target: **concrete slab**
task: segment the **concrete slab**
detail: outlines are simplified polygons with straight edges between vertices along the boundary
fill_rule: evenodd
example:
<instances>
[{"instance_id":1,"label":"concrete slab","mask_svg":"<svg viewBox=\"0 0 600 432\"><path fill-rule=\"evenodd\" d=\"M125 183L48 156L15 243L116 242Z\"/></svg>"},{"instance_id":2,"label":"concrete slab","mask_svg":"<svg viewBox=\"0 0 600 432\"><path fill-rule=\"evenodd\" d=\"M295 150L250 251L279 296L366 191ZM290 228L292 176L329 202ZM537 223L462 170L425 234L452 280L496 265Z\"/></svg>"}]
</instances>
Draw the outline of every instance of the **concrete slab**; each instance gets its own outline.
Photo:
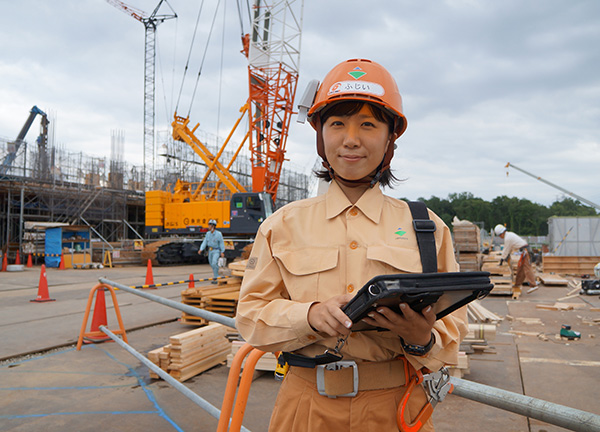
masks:
<instances>
[{"instance_id":1,"label":"concrete slab","mask_svg":"<svg viewBox=\"0 0 600 432\"><path fill-rule=\"evenodd\" d=\"M164 381L150 379L147 368L115 343L86 345L80 352L69 346L38 355L16 358L20 355L75 343L80 329L89 292L101 276L129 285L144 284L146 267L141 267L92 270L48 270L49 292L56 302L38 304L28 302L38 294L39 267L21 272L0 272L0 359L13 358L0 364L0 431L128 430L133 432L149 430L214 431L218 422ZM570 291L569 287L543 287L516 300L501 296L488 297L481 303L499 316L512 316L500 323L495 340L490 342L491 354L474 354L470 356L470 372L465 379L600 414L596 399L600 354L600 328L593 321L600 313L592 311L592 307L600 307L599 298L577 298L568 302L579 302L585 308L571 311L546 311L535 308L536 304L551 304ZM464 431L508 432L517 431L553 432L565 430L451 395L433 412L437 432ZM169 336L195 328L178 322L179 312L119 290L117 296L130 344L142 354L167 344ZM269 373L254 380L244 425L254 431L266 430L279 385ZM186 386L220 409L228 370L223 364L185 382ZM155 283L163 283L188 279L191 272L197 277L211 277L210 267L201 266L161 267L153 269ZM570 324L584 335L580 341L561 341L553 339L563 323ZM154 294L177 300L185 286L175 285L152 290ZM108 328L117 328L111 301L107 295ZM549 338L546 342L534 336L517 336L510 331L543 333ZM169 323L145 327L161 321Z\"/></svg>"}]
</instances>

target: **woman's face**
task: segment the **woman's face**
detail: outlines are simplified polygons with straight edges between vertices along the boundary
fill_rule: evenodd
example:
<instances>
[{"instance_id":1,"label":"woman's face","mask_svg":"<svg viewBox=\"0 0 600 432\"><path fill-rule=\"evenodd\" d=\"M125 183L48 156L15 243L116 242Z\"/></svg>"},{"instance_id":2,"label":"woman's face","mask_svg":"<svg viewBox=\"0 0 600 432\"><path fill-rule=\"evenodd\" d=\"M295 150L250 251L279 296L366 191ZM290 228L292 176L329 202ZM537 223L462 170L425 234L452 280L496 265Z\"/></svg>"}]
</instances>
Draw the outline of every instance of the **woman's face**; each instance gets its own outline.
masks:
<instances>
[{"instance_id":1,"label":"woman's face","mask_svg":"<svg viewBox=\"0 0 600 432\"><path fill-rule=\"evenodd\" d=\"M364 104L359 112L349 116L343 115L333 115L326 119L322 129L325 153L328 161L336 174L347 180L358 180L371 174L383 160L390 138L389 128L387 123L377 120L368 105Z\"/></svg>"}]
</instances>

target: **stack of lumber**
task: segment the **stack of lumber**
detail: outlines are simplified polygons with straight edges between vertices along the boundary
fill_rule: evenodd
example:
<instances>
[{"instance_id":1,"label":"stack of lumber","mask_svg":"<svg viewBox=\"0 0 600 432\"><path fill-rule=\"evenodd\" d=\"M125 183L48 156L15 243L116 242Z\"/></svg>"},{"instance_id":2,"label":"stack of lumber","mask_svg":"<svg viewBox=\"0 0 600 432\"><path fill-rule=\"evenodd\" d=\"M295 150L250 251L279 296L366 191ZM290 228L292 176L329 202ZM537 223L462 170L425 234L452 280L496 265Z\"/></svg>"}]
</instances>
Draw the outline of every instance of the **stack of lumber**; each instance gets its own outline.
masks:
<instances>
[{"instance_id":1,"label":"stack of lumber","mask_svg":"<svg viewBox=\"0 0 600 432\"><path fill-rule=\"evenodd\" d=\"M569 281L566 279L556 274L541 273L537 275L544 285L549 286L553 285L554 286L564 286L568 285Z\"/></svg>"},{"instance_id":2,"label":"stack of lumber","mask_svg":"<svg viewBox=\"0 0 600 432\"><path fill-rule=\"evenodd\" d=\"M277 359L274 353L267 352L257 362L255 370L264 371L275 371L277 364ZM227 356L227 366L230 367L233 361L234 356L245 343L246 342L240 341L235 341L235 340L231 342L231 348L230 352ZM242 367L244 367L246 359L242 362Z\"/></svg>"},{"instance_id":3,"label":"stack of lumber","mask_svg":"<svg viewBox=\"0 0 600 432\"><path fill-rule=\"evenodd\" d=\"M469 271L479 271L481 267L481 239L479 227L471 222L467 221L460 221L456 218L453 222L453 236L457 260L460 266L460 271L466 272Z\"/></svg>"},{"instance_id":4,"label":"stack of lumber","mask_svg":"<svg viewBox=\"0 0 600 432\"><path fill-rule=\"evenodd\" d=\"M594 275L594 266L600 262L600 257L588 256L555 256L546 255L542 257L543 273L565 274L574 275Z\"/></svg>"},{"instance_id":5,"label":"stack of lumber","mask_svg":"<svg viewBox=\"0 0 600 432\"><path fill-rule=\"evenodd\" d=\"M478 300L474 300L467 305L467 313L470 323L478 324L489 323L493 323L495 324L503 320L503 318L485 308Z\"/></svg>"},{"instance_id":6,"label":"stack of lumber","mask_svg":"<svg viewBox=\"0 0 600 432\"><path fill-rule=\"evenodd\" d=\"M502 253L498 251L493 251L484 258L481 270L486 271L490 273L490 279L494 287L490 293L492 295L514 295L515 293L513 287L512 271L511 266L506 264L500 265Z\"/></svg>"},{"instance_id":7,"label":"stack of lumber","mask_svg":"<svg viewBox=\"0 0 600 432\"><path fill-rule=\"evenodd\" d=\"M228 267L231 271L232 276L234 276L243 277L248 260L246 259L247 260L243 260L235 261L229 264Z\"/></svg>"},{"instance_id":8,"label":"stack of lumber","mask_svg":"<svg viewBox=\"0 0 600 432\"><path fill-rule=\"evenodd\" d=\"M169 337L170 344L148 352L148 359L179 381L182 382L207 370L227 360L227 355L231 350L230 344L226 336L230 329L218 323L213 323L207 326ZM151 371L151 378L159 379L158 375Z\"/></svg>"},{"instance_id":9,"label":"stack of lumber","mask_svg":"<svg viewBox=\"0 0 600 432\"><path fill-rule=\"evenodd\" d=\"M188 305L203 309L223 315L231 317L235 316L241 283L241 278L233 276L219 281L219 284L209 284L187 289L181 292L182 303ZM202 326L208 324L207 320L183 312L181 320L182 323Z\"/></svg>"},{"instance_id":10,"label":"stack of lumber","mask_svg":"<svg viewBox=\"0 0 600 432\"><path fill-rule=\"evenodd\" d=\"M468 332L464 340L461 342L457 366L451 369L451 375L459 378L469 373L469 356L476 354L493 354L496 352L490 347L488 342L495 339L498 324L503 318L495 314L482 306L480 302L476 300L467 305L467 314L469 319Z\"/></svg>"},{"instance_id":11,"label":"stack of lumber","mask_svg":"<svg viewBox=\"0 0 600 432\"><path fill-rule=\"evenodd\" d=\"M455 366L448 366L449 375L457 378L461 378L470 372L469 365L469 359L467 353L463 351L458 351L458 364Z\"/></svg>"}]
</instances>

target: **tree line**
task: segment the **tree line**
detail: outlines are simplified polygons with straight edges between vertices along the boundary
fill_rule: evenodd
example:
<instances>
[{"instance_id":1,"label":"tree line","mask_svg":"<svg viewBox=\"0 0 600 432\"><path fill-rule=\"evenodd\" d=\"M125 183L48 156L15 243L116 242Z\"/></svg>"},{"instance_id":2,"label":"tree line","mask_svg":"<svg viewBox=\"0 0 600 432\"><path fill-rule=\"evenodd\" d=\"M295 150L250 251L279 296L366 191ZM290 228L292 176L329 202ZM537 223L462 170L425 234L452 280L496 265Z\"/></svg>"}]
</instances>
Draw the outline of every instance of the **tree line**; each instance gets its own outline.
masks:
<instances>
[{"instance_id":1,"label":"tree line","mask_svg":"<svg viewBox=\"0 0 600 432\"><path fill-rule=\"evenodd\" d=\"M567 197L559 201L553 202L549 207L516 197L500 196L488 201L474 196L468 192L449 194L447 199L443 199L433 196L429 199L419 198L433 211L452 229L452 221L455 216L461 220L467 220L477 224L488 232L497 224L505 224L509 230L524 236L544 236L548 234L548 219L553 216L577 216L582 217L599 215L594 208L582 204L578 201Z\"/></svg>"}]
</instances>

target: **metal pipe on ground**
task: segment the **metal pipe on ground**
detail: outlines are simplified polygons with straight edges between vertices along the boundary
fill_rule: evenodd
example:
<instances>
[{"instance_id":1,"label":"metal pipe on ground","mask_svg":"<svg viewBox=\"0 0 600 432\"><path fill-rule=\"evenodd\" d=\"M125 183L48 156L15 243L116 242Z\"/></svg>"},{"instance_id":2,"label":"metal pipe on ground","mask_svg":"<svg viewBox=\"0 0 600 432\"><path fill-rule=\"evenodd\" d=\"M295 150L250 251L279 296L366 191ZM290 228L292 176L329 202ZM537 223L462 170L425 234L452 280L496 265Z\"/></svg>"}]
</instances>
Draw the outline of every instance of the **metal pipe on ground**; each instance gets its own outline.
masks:
<instances>
[{"instance_id":1,"label":"metal pipe on ground","mask_svg":"<svg viewBox=\"0 0 600 432\"><path fill-rule=\"evenodd\" d=\"M451 377L450 381L454 386L453 394L468 399L558 426L577 432L600 432L600 416L595 414L560 405L466 380ZM101 277L99 282L111 285L125 291L182 311L194 316L198 316L207 320L217 322L235 329L235 319L160 297L139 289L134 289ZM143 358L155 367L153 363Z\"/></svg>"},{"instance_id":2,"label":"metal pipe on ground","mask_svg":"<svg viewBox=\"0 0 600 432\"><path fill-rule=\"evenodd\" d=\"M558 426L577 432L600 432L600 416L595 414L519 394L457 378L451 376L450 381L454 388L452 394L471 400Z\"/></svg>"},{"instance_id":3,"label":"metal pipe on ground","mask_svg":"<svg viewBox=\"0 0 600 432\"><path fill-rule=\"evenodd\" d=\"M191 315L200 317L210 321L216 322L229 327L235 329L235 319L191 306L149 293L140 289L135 289L125 285L103 278L99 278L99 282L107 284L119 289L130 293L181 311Z\"/></svg>"},{"instance_id":4,"label":"metal pipe on ground","mask_svg":"<svg viewBox=\"0 0 600 432\"><path fill-rule=\"evenodd\" d=\"M140 361L151 370L196 404L214 418L219 419L221 412L220 410L182 384L133 348L108 329L108 328L102 325L98 328L115 342ZM250 432L250 430L241 425L241 430L245 432Z\"/></svg>"}]
</instances>

